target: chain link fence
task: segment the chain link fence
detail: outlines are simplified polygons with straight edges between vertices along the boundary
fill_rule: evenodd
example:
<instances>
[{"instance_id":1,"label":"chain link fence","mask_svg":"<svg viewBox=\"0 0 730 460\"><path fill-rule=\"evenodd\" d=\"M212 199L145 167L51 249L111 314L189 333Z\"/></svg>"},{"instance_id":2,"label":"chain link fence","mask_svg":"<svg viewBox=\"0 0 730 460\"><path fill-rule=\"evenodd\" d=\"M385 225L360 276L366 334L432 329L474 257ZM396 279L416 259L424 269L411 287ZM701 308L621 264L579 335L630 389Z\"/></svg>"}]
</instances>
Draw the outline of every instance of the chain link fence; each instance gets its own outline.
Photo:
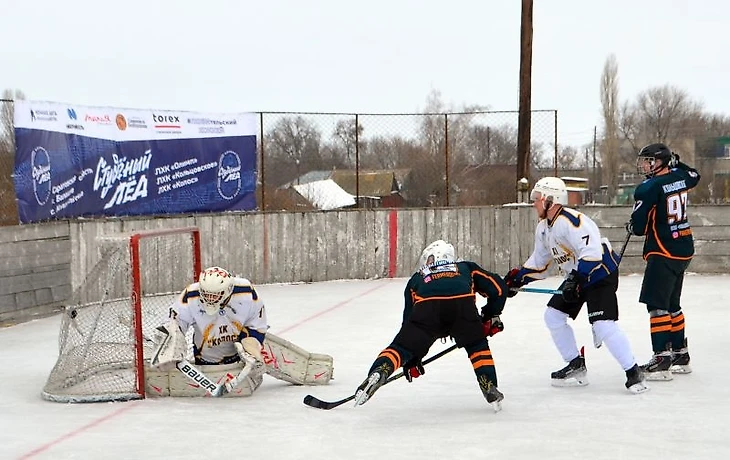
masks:
<instances>
[{"instance_id":1,"label":"chain link fence","mask_svg":"<svg viewBox=\"0 0 730 460\"><path fill-rule=\"evenodd\" d=\"M356 206L369 208L386 207L433 207L501 204L516 201L517 123L518 111L496 112L390 114L279 113L261 113L259 118L260 138L260 172L259 208L265 210L310 210L317 197L303 200L301 194L328 193L323 183L331 180L355 198ZM531 156L545 163L557 155L556 136L557 110L532 111Z\"/></svg>"},{"instance_id":2,"label":"chain link fence","mask_svg":"<svg viewBox=\"0 0 730 460\"><path fill-rule=\"evenodd\" d=\"M518 111L485 111L462 113L364 114L275 112L257 112L259 145L257 200L258 209L298 211L323 208L320 204L332 193L333 187L352 196L351 206L370 208L389 207L439 207L501 204L516 201L517 125ZM0 225L14 225L19 223L12 177L14 154L12 119L12 101L2 100L2 130L0 141ZM552 165L552 158L557 159L557 110L538 110L532 112L531 141L531 158Z\"/></svg>"}]
</instances>

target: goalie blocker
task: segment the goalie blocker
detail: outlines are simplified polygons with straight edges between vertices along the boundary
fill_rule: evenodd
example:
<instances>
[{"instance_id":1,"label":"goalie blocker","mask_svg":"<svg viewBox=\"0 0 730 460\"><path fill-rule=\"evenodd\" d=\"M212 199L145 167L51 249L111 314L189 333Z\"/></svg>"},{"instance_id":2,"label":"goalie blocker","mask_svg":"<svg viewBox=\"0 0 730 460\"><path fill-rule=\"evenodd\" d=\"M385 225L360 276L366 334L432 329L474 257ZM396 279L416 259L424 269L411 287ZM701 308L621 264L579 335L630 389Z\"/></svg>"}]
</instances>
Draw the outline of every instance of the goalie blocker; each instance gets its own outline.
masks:
<instances>
[{"instance_id":1,"label":"goalie blocker","mask_svg":"<svg viewBox=\"0 0 730 460\"><path fill-rule=\"evenodd\" d=\"M296 345L271 333L267 333L263 346L264 372L277 379L297 385L326 385L333 377L333 358L327 354L311 353ZM194 383L190 378L177 369L161 370L145 365L145 378L147 394L152 396L197 397L209 395L207 390L199 384ZM200 365L196 367L210 381L220 385L224 384L231 374L236 375L243 369L245 361L224 365ZM263 376L261 373L252 373L241 382L233 391L226 393L223 397L236 397L249 396L261 385Z\"/></svg>"}]
</instances>

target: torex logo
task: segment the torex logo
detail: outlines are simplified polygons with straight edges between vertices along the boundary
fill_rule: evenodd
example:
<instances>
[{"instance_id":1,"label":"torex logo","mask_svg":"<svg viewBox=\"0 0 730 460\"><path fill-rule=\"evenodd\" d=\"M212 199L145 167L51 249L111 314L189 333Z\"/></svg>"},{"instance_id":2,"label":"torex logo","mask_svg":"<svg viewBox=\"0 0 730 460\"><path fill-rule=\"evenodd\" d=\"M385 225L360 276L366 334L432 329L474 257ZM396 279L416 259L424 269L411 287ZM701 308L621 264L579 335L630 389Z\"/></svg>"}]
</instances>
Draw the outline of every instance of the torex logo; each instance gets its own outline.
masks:
<instances>
[{"instance_id":1,"label":"torex logo","mask_svg":"<svg viewBox=\"0 0 730 460\"><path fill-rule=\"evenodd\" d=\"M153 119L155 128L180 128L180 124L181 124L179 116L175 115L165 115L153 114Z\"/></svg>"}]
</instances>

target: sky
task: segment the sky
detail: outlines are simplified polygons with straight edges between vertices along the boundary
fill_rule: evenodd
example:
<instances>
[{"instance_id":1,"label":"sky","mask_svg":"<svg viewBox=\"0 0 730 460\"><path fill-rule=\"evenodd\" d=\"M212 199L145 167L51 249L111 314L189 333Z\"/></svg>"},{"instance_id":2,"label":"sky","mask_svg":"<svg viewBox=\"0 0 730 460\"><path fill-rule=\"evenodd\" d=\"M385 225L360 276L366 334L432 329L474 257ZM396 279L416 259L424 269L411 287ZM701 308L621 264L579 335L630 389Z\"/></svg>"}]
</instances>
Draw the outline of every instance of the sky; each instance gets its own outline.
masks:
<instances>
[{"instance_id":1,"label":"sky","mask_svg":"<svg viewBox=\"0 0 730 460\"><path fill-rule=\"evenodd\" d=\"M392 339L400 325L405 279L354 280L256 286L266 306L271 332L311 352L332 354L334 361L334 379L327 386L295 387L265 376L262 386L250 397L231 399L195 398L161 398L119 403L62 404L44 401L39 395L57 356L59 315L0 329L0 368L5 370L0 392L0 459L186 459L215 458L356 460L377 458L431 460L469 459L628 459L727 459L730 449L727 427L730 423L730 371L725 364L730 343L726 328L730 288L727 275L703 276L690 274L685 278L683 302L693 372L668 382L649 382L650 391L635 396L624 388L625 374L604 347L594 350L585 309L572 324L579 344L585 346L589 386L559 389L550 385L550 372L564 366L542 321L547 294L520 293L508 300L502 318L506 329L490 339L501 391L505 394L502 411L496 414L482 397L466 353L458 349L426 365L426 373L410 384L402 378L381 388L363 407L346 404L326 412L305 406L301 401L308 393L324 400L338 400L350 396L365 377L374 358ZM644 363L651 355L648 314L637 301L642 277L630 274L619 279L620 325L630 340L637 362ZM534 287L555 288L560 284L556 277L534 283ZM450 346L436 342L429 356Z\"/></svg>"},{"instance_id":2,"label":"sky","mask_svg":"<svg viewBox=\"0 0 730 460\"><path fill-rule=\"evenodd\" d=\"M374 0L364 3L329 0L271 0L258 2L234 0L131 0L112 4L88 0L13 0L3 2L0 40L0 88L20 88L28 98L87 105L224 112L267 111L300 111L366 113L410 113L424 110L428 95L437 90L448 107L481 104L495 110L518 110L521 1ZM640 91L668 83L685 90L711 113L730 113L730 94L725 87L730 63L723 55L730 45L726 27L730 12L730 3L712 0L615 0L608 2L588 2L584 0L534 0L532 109L558 109L558 143L579 146L592 142L593 127L600 124L600 77L607 55L615 53L619 66L620 100L633 100Z\"/></svg>"}]
</instances>

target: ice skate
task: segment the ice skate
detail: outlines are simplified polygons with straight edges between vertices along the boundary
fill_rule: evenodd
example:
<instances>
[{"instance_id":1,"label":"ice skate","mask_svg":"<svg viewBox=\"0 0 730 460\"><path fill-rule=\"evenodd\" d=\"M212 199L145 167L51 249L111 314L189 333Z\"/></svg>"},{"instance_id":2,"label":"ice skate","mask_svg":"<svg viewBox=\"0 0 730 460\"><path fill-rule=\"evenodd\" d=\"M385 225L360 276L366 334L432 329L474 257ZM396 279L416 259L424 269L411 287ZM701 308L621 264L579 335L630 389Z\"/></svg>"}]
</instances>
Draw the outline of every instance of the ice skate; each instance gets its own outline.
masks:
<instances>
[{"instance_id":1,"label":"ice skate","mask_svg":"<svg viewBox=\"0 0 730 460\"><path fill-rule=\"evenodd\" d=\"M483 394L488 403L491 405L495 412L501 411L502 407L501 402L504 398L504 396L498 389L494 383L486 378L486 376L481 376L479 379L479 384Z\"/></svg>"},{"instance_id":2,"label":"ice skate","mask_svg":"<svg viewBox=\"0 0 730 460\"><path fill-rule=\"evenodd\" d=\"M627 380L625 384L626 388L632 393L637 394L645 392L649 390L649 387L645 384L645 379L640 367L636 363L633 367L626 371Z\"/></svg>"},{"instance_id":3,"label":"ice skate","mask_svg":"<svg viewBox=\"0 0 730 460\"><path fill-rule=\"evenodd\" d=\"M672 351L663 351L665 352L655 353L647 364L642 365L641 369L646 379L650 381L668 381L673 379L670 369L672 362Z\"/></svg>"},{"instance_id":4,"label":"ice skate","mask_svg":"<svg viewBox=\"0 0 730 460\"><path fill-rule=\"evenodd\" d=\"M551 374L551 385L558 387L584 386L588 384L587 373L584 356L580 355L579 356L570 361L565 367Z\"/></svg>"},{"instance_id":5,"label":"ice skate","mask_svg":"<svg viewBox=\"0 0 730 460\"><path fill-rule=\"evenodd\" d=\"M690 356L688 352L687 343L687 339L685 338L683 343L683 347L678 350L673 352L671 361L670 372L674 374L687 374L692 372L690 365Z\"/></svg>"},{"instance_id":6,"label":"ice skate","mask_svg":"<svg viewBox=\"0 0 730 460\"><path fill-rule=\"evenodd\" d=\"M368 377L357 389L355 395L355 406L359 406L365 404L380 387L385 384L390 373L390 368L386 363L373 370L373 371Z\"/></svg>"}]
</instances>

